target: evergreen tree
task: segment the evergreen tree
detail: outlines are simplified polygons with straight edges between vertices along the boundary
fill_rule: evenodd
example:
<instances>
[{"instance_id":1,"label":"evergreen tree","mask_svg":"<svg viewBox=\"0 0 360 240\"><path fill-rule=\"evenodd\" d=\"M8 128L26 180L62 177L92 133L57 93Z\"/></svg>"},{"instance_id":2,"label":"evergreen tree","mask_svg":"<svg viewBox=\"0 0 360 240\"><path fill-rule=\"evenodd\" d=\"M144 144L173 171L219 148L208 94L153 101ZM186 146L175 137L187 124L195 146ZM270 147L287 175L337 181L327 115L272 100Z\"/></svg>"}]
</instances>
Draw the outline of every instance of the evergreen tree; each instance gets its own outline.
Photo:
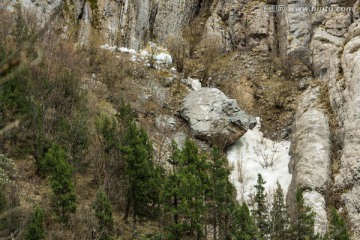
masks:
<instances>
[{"instance_id":1,"label":"evergreen tree","mask_svg":"<svg viewBox=\"0 0 360 240\"><path fill-rule=\"evenodd\" d=\"M171 173L166 176L163 190L161 195L161 199L164 207L164 211L172 215L173 222L169 229L170 234L169 239L180 240L180 238L184 228L180 220L180 213L181 215L180 206L180 201L181 197L180 192L180 177L178 173L177 168L180 162L180 152L175 141L172 141L172 153L168 161L172 166Z\"/></svg>"},{"instance_id":2,"label":"evergreen tree","mask_svg":"<svg viewBox=\"0 0 360 240\"><path fill-rule=\"evenodd\" d=\"M30 222L27 228L27 232L25 238L27 240L38 240L45 239L44 219L44 214L43 209L39 208L40 207L35 207L33 212L31 216Z\"/></svg>"},{"instance_id":3,"label":"evergreen tree","mask_svg":"<svg viewBox=\"0 0 360 240\"><path fill-rule=\"evenodd\" d=\"M248 207L244 201L241 206L239 206L235 209L232 221L233 226L231 227L234 229L233 234L234 235L232 239L234 238L238 240L256 240L261 239L259 235L258 229L251 215Z\"/></svg>"},{"instance_id":4,"label":"evergreen tree","mask_svg":"<svg viewBox=\"0 0 360 240\"><path fill-rule=\"evenodd\" d=\"M131 122L134 121L135 117L135 114L128 102L127 104L123 97L119 97L121 98L117 99L116 104L114 105L118 106L117 113L118 111L117 117L123 125L126 125Z\"/></svg>"},{"instance_id":5,"label":"evergreen tree","mask_svg":"<svg viewBox=\"0 0 360 240\"><path fill-rule=\"evenodd\" d=\"M60 162L65 161L66 157L66 153L64 149L58 145L57 144L53 144L53 145L46 153L39 163L38 170L42 175L53 174L57 164Z\"/></svg>"},{"instance_id":6,"label":"evergreen tree","mask_svg":"<svg viewBox=\"0 0 360 240\"><path fill-rule=\"evenodd\" d=\"M162 170L155 166L153 162L153 150L152 145L148 138L146 131L143 128L139 129L134 121L130 122L128 127L124 134L124 141L125 145L120 149L123 151L126 164L125 172L128 185L126 197L127 199L126 210L124 219L127 220L131 209L133 221L135 225L137 216L145 216L148 212L149 206L154 206L159 203L159 198L162 182L161 180Z\"/></svg>"},{"instance_id":7,"label":"evergreen tree","mask_svg":"<svg viewBox=\"0 0 360 240\"><path fill-rule=\"evenodd\" d=\"M99 224L99 233L101 234L99 239L102 240L107 240L111 239L110 234L111 236L111 231L113 230L113 226L112 209L109 201L103 189L100 189L97 194L96 197L95 201L93 205L93 209L95 210L95 214L98 220Z\"/></svg>"},{"instance_id":8,"label":"evergreen tree","mask_svg":"<svg viewBox=\"0 0 360 240\"><path fill-rule=\"evenodd\" d=\"M182 239L182 235L187 232L194 236L195 239L200 239L204 236L203 228L204 230L205 217L207 208L205 204L209 187L209 182L207 174L207 165L204 157L199 155L198 149L193 141L187 139L184 147L182 151L178 150L176 144L173 142L173 152L169 161L173 166L173 172L166 177L164 189L162 196L165 211L173 216L173 223L170 227L170 231L172 234L172 239Z\"/></svg>"},{"instance_id":9,"label":"evergreen tree","mask_svg":"<svg viewBox=\"0 0 360 240\"><path fill-rule=\"evenodd\" d=\"M291 237L295 240L308 240L317 239L317 237L314 232L315 214L311 209L309 206L306 206L304 201L302 189L298 188L296 192L296 201L295 216L292 222L292 231L293 237Z\"/></svg>"},{"instance_id":10,"label":"evergreen tree","mask_svg":"<svg viewBox=\"0 0 360 240\"><path fill-rule=\"evenodd\" d=\"M290 233L290 220L284 200L284 194L280 184L277 181L277 188L274 197L271 212L271 217L270 221L271 231L270 230L272 240L287 240L291 238Z\"/></svg>"},{"instance_id":11,"label":"evergreen tree","mask_svg":"<svg viewBox=\"0 0 360 240\"><path fill-rule=\"evenodd\" d=\"M350 239L349 234L347 230L346 224L344 220L341 215L337 212L335 208L333 208L331 214L331 218L330 235L330 239L337 240L348 240Z\"/></svg>"},{"instance_id":12,"label":"evergreen tree","mask_svg":"<svg viewBox=\"0 0 360 240\"><path fill-rule=\"evenodd\" d=\"M261 238L263 238L268 235L269 231L268 207L267 204L267 195L265 192L264 184L266 183L263 179L261 175L262 174L258 174L257 184L255 185L256 195L255 193L254 204L253 215L255 222L258 227L260 231Z\"/></svg>"},{"instance_id":13,"label":"evergreen tree","mask_svg":"<svg viewBox=\"0 0 360 240\"><path fill-rule=\"evenodd\" d=\"M65 159L63 154L56 152L54 156L61 156L61 158L57 158L52 160L54 164L53 168L53 172L51 178L50 177L51 183L51 187L53 192L52 205L54 211L59 221L65 223L69 220L70 213L74 213L76 210L76 199L75 188L73 183L71 179L72 175L72 169ZM64 151L60 148L56 147L57 151Z\"/></svg>"},{"instance_id":14,"label":"evergreen tree","mask_svg":"<svg viewBox=\"0 0 360 240\"><path fill-rule=\"evenodd\" d=\"M218 148L212 148L212 160L210 164L209 171L210 180L209 199L210 211L212 215L211 218L213 229L213 239L224 239L228 232L228 228L230 217L232 211L235 207L235 193L233 185L229 181L228 177L230 173L229 169L225 167L225 159L221 155Z\"/></svg>"},{"instance_id":15,"label":"evergreen tree","mask_svg":"<svg viewBox=\"0 0 360 240\"><path fill-rule=\"evenodd\" d=\"M181 153L179 173L180 175L180 185L181 183L180 194L183 199L181 205L185 214L183 216L189 225L189 230L192 235L196 232L196 239L200 239L203 235L204 213L205 215L206 208L205 204L206 194L209 188L209 183L208 181L206 160L204 157L199 155L198 149L195 143L189 139L186 139L184 148Z\"/></svg>"}]
</instances>

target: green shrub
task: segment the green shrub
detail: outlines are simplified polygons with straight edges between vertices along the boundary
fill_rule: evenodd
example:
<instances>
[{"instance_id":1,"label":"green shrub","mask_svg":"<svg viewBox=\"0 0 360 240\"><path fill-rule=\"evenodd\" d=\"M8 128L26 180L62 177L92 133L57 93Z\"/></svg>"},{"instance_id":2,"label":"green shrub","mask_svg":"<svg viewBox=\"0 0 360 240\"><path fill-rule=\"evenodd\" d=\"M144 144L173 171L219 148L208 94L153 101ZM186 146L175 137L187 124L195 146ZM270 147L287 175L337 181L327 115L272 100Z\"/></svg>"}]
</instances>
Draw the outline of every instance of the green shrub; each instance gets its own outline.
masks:
<instances>
[{"instance_id":1,"label":"green shrub","mask_svg":"<svg viewBox=\"0 0 360 240\"><path fill-rule=\"evenodd\" d=\"M40 240L45 239L44 219L44 210L38 207L34 207L34 210L31 216L31 218L29 224L27 228L27 231L25 239L28 240Z\"/></svg>"}]
</instances>

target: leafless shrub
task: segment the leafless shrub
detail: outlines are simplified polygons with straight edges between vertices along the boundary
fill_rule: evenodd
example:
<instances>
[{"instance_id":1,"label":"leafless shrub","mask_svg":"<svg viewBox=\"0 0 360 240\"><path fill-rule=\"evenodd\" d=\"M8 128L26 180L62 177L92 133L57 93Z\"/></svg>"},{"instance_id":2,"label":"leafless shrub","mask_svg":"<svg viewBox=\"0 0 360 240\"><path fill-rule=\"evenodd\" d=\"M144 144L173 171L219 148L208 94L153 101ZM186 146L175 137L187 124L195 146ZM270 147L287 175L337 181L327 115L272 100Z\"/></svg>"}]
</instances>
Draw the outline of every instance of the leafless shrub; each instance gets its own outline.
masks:
<instances>
[{"instance_id":1,"label":"leafless shrub","mask_svg":"<svg viewBox=\"0 0 360 240\"><path fill-rule=\"evenodd\" d=\"M167 47L171 55L172 56L176 66L176 68L178 72L182 72L184 67L184 62L186 57L186 53L187 45L185 41L181 36L177 36L171 35L167 40Z\"/></svg>"},{"instance_id":2,"label":"leafless shrub","mask_svg":"<svg viewBox=\"0 0 360 240\"><path fill-rule=\"evenodd\" d=\"M295 81L291 81L287 80L281 76L273 75L270 79L266 79L262 80L258 79L255 83L256 88L255 91L255 96L257 96L263 104L271 109L288 110L292 110L291 101L292 101L291 96L295 96L294 95L297 89Z\"/></svg>"},{"instance_id":3,"label":"leafless shrub","mask_svg":"<svg viewBox=\"0 0 360 240\"><path fill-rule=\"evenodd\" d=\"M192 58L195 52L196 47L198 46L201 41L202 36L202 32L203 30L200 24L198 24L194 23L184 29L182 34L183 40L184 38L187 43L189 52L189 57Z\"/></svg>"},{"instance_id":4,"label":"leafless shrub","mask_svg":"<svg viewBox=\"0 0 360 240\"><path fill-rule=\"evenodd\" d=\"M261 158L254 160L257 162L264 168L272 167L274 165L276 152L277 152L277 148L275 142L272 142L270 146L262 139L262 140L259 147L258 153L260 157Z\"/></svg>"},{"instance_id":5,"label":"leafless shrub","mask_svg":"<svg viewBox=\"0 0 360 240\"><path fill-rule=\"evenodd\" d=\"M237 162L237 178L241 185L241 199L244 200L245 198L245 194L246 188L248 184L251 179L250 175L247 173L246 168L246 163L240 153L240 150L238 150L237 155L240 156Z\"/></svg>"},{"instance_id":6,"label":"leafless shrub","mask_svg":"<svg viewBox=\"0 0 360 240\"><path fill-rule=\"evenodd\" d=\"M212 65L216 60L216 59L220 57L222 52L221 37L216 35L208 35L202 42L202 60L203 68L201 72L201 80L206 84L204 85L209 85L210 70Z\"/></svg>"}]
</instances>

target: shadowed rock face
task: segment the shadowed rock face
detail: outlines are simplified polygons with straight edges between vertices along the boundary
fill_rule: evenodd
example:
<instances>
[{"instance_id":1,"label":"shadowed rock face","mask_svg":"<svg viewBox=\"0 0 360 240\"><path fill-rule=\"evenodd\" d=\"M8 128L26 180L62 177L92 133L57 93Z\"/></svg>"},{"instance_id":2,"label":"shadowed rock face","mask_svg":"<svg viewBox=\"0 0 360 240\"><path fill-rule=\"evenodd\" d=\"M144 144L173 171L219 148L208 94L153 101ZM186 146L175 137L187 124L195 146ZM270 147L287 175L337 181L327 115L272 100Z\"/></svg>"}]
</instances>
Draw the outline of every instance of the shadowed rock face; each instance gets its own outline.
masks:
<instances>
[{"instance_id":1,"label":"shadowed rock face","mask_svg":"<svg viewBox=\"0 0 360 240\"><path fill-rule=\"evenodd\" d=\"M255 127L256 123L256 119L253 117L248 115L239 108L235 100L227 98L226 95L216 88L201 88L200 90L194 91L187 95L183 101L183 106L181 114L184 119L188 122L193 133L196 138L216 143L225 146L229 146L239 139L247 130Z\"/></svg>"}]
</instances>

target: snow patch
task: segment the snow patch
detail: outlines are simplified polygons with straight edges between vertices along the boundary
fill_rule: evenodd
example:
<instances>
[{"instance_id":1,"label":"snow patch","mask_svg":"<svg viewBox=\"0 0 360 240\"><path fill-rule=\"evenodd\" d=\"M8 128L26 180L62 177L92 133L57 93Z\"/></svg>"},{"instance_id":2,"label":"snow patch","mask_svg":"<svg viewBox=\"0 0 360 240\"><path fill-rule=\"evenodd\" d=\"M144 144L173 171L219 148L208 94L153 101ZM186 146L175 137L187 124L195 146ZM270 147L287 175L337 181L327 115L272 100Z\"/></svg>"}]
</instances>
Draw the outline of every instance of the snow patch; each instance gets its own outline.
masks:
<instances>
[{"instance_id":1,"label":"snow patch","mask_svg":"<svg viewBox=\"0 0 360 240\"><path fill-rule=\"evenodd\" d=\"M255 128L246 132L227 152L227 156L231 169L230 180L236 188L238 201L250 201L252 195L254 197L254 187L256 184L258 174L260 173L265 181L266 181L265 188L267 192L272 193L276 190L278 180L285 194L285 196L291 181L291 175L288 170L288 166L290 159L289 152L290 146L290 142L288 141L277 142L263 137L263 134L260 130L260 118L257 118L258 123Z\"/></svg>"},{"instance_id":2,"label":"snow patch","mask_svg":"<svg viewBox=\"0 0 360 240\"><path fill-rule=\"evenodd\" d=\"M136 50L132 49L129 49L124 47L120 47L119 49L118 47L118 51L125 53L127 53L132 54L130 55L136 54Z\"/></svg>"},{"instance_id":3,"label":"snow patch","mask_svg":"<svg viewBox=\"0 0 360 240\"><path fill-rule=\"evenodd\" d=\"M148 51L144 50L142 51L141 51L140 55L144 58L151 56L150 55L150 53Z\"/></svg>"},{"instance_id":4,"label":"snow patch","mask_svg":"<svg viewBox=\"0 0 360 240\"><path fill-rule=\"evenodd\" d=\"M156 54L155 58L158 62L166 64L172 64L172 58L169 54L163 53L161 53L157 55Z\"/></svg>"},{"instance_id":5,"label":"snow patch","mask_svg":"<svg viewBox=\"0 0 360 240\"><path fill-rule=\"evenodd\" d=\"M107 44L103 44L105 45L101 45L100 48L106 50L112 51L113 52L117 50L117 47L115 46L111 46Z\"/></svg>"}]
</instances>

